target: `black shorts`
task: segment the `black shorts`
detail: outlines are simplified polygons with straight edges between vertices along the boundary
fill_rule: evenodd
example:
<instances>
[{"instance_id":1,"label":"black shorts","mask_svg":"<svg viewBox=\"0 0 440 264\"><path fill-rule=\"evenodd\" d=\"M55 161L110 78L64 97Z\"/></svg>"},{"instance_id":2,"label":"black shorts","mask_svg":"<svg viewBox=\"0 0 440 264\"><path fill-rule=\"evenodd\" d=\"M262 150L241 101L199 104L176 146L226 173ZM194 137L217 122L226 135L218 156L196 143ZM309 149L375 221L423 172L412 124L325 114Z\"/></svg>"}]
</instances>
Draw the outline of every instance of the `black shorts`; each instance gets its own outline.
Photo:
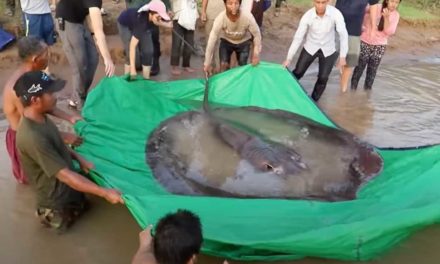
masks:
<instances>
[{"instance_id":1,"label":"black shorts","mask_svg":"<svg viewBox=\"0 0 440 264\"><path fill-rule=\"evenodd\" d=\"M240 66L245 65L247 64L250 52L250 48L251 46L252 40L248 40L244 42L238 44L234 44L224 39L220 39L219 54L220 52L220 62L230 64L231 56L233 52L235 52L237 56L237 61Z\"/></svg>"}]
</instances>

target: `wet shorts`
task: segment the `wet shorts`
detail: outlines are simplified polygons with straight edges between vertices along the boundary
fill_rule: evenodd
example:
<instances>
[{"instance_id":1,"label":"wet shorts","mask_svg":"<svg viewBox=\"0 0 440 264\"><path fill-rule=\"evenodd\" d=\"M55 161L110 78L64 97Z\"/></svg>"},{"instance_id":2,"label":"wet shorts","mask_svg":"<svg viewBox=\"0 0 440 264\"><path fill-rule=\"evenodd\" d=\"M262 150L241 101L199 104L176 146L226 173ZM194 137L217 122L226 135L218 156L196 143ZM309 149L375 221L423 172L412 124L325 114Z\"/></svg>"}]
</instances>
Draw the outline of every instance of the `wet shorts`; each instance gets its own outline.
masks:
<instances>
[{"instance_id":1,"label":"wet shorts","mask_svg":"<svg viewBox=\"0 0 440 264\"><path fill-rule=\"evenodd\" d=\"M230 64L231 56L233 52L235 52L237 57L238 64L241 66L246 65L250 54L250 49L252 41L251 40L247 40L241 43L237 44L232 43L222 38L223 39L220 39L219 51L220 57L220 62L222 63L226 63Z\"/></svg>"},{"instance_id":2,"label":"wet shorts","mask_svg":"<svg viewBox=\"0 0 440 264\"><path fill-rule=\"evenodd\" d=\"M54 24L52 16L50 13L46 14L30 14L24 13L25 24L26 28L26 36L34 36L39 38L49 45L53 45L55 42L55 37Z\"/></svg>"},{"instance_id":3,"label":"wet shorts","mask_svg":"<svg viewBox=\"0 0 440 264\"><path fill-rule=\"evenodd\" d=\"M358 64L360 52L360 37L358 36L349 36L348 39L348 53L346 59L347 66L351 67L352 68L356 67Z\"/></svg>"}]
</instances>

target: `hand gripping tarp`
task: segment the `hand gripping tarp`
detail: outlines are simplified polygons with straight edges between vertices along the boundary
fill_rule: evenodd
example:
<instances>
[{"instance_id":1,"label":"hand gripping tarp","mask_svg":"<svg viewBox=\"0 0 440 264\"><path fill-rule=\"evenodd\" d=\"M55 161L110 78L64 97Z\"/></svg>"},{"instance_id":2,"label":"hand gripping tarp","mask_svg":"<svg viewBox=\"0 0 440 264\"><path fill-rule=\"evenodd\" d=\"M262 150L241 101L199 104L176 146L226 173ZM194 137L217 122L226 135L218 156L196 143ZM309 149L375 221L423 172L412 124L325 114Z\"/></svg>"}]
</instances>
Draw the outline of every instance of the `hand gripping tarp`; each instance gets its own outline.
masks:
<instances>
[{"instance_id":1,"label":"hand gripping tarp","mask_svg":"<svg viewBox=\"0 0 440 264\"><path fill-rule=\"evenodd\" d=\"M204 89L204 80L185 80L168 82L140 81L129 82L122 77L104 78L89 95L83 112L86 122L77 123L76 129L86 140L78 150L95 164L96 170L92 176L100 185L116 188L123 192L126 205L141 227L156 223L165 214L181 208L189 209L201 216L204 238L203 253L239 260L275 260L296 259L308 256L346 260L366 260L374 258L392 247L415 231L440 220L440 146L401 150L379 150L385 161L383 173L370 182L360 191L358 199L345 202L328 202L267 199L245 199L179 196L167 193L155 180L145 160L145 146L150 132L158 126L160 122L179 113L200 106ZM257 106L273 109L282 109L300 114L327 125L334 125L310 99L290 73L279 65L262 63L258 67L246 66L229 70L210 79L210 102L236 106Z\"/></svg>"}]
</instances>

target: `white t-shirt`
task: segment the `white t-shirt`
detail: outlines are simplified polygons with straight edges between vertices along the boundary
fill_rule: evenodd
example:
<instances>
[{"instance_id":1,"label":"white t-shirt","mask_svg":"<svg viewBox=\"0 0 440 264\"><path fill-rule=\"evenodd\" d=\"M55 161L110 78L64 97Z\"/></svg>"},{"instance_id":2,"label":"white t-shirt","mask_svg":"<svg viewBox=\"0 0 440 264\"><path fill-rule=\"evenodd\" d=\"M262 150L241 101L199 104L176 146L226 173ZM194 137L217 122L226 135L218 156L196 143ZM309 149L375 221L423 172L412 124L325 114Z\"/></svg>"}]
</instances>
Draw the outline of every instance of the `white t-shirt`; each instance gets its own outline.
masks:
<instances>
[{"instance_id":1,"label":"white t-shirt","mask_svg":"<svg viewBox=\"0 0 440 264\"><path fill-rule=\"evenodd\" d=\"M20 0L21 7L24 13L31 14L46 14L51 13L49 2L49 0Z\"/></svg>"}]
</instances>

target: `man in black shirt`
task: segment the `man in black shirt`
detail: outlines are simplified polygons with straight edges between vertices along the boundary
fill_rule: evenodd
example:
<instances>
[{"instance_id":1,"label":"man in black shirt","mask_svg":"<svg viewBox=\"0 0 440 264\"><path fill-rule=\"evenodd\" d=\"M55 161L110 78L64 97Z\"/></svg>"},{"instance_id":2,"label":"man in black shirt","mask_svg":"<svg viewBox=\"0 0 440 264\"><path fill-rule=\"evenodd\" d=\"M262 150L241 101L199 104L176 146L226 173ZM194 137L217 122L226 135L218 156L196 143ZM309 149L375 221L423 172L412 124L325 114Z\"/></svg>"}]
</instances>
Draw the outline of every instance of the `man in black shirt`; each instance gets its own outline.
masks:
<instances>
[{"instance_id":1,"label":"man in black shirt","mask_svg":"<svg viewBox=\"0 0 440 264\"><path fill-rule=\"evenodd\" d=\"M69 103L72 107L76 107L80 103L84 103L89 88L92 83L99 60L95 44L92 35L93 33L105 64L105 72L108 77L114 74L115 67L110 55L107 45L103 29L102 15L101 14L102 0L60 0L56 9L56 17L58 21L59 32L67 58L73 70L73 86L74 90L72 99ZM87 18L90 29L85 24Z\"/></svg>"},{"instance_id":2,"label":"man in black shirt","mask_svg":"<svg viewBox=\"0 0 440 264\"><path fill-rule=\"evenodd\" d=\"M370 12L370 16L372 17L372 21L376 21L377 13L379 6L379 0L336 0L335 7L340 10L343 15L348 33L349 37L349 48L346 60L346 66L342 69L340 83L341 91L346 92L348 85L348 81L353 70L353 68L357 66L360 52L360 36L362 32L362 25L365 12L367 5L371 5ZM377 31L377 25L374 24L372 28L375 29L372 33L373 35Z\"/></svg>"}]
</instances>

